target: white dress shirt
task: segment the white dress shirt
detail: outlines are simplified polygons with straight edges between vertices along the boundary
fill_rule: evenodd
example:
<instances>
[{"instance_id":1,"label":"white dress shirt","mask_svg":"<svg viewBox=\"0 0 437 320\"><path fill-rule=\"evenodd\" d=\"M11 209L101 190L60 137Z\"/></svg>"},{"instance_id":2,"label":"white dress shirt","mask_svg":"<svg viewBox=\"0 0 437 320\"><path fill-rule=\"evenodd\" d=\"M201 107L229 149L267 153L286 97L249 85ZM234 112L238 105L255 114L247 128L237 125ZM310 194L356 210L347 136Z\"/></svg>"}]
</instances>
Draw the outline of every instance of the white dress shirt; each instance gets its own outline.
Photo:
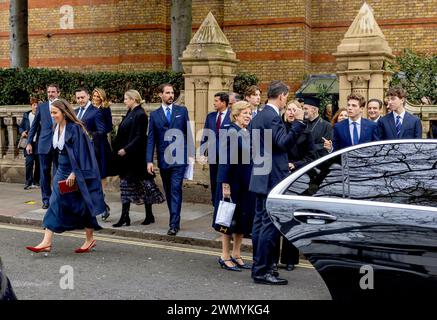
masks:
<instances>
[{"instance_id":1,"label":"white dress shirt","mask_svg":"<svg viewBox=\"0 0 437 320\"><path fill-rule=\"evenodd\" d=\"M349 122L349 128L352 144L353 142L353 133L354 127L353 122L354 122L358 123L356 124L358 133L358 140L360 139L361 129L361 116L358 120L354 121L349 118L348 120Z\"/></svg>"},{"instance_id":2,"label":"white dress shirt","mask_svg":"<svg viewBox=\"0 0 437 320\"><path fill-rule=\"evenodd\" d=\"M403 122L403 121L405 114L406 111L404 110L401 114L397 114L397 113L393 111L393 114L395 122L396 124L396 120L397 116L400 116L400 119L399 119L402 126Z\"/></svg>"}]
</instances>

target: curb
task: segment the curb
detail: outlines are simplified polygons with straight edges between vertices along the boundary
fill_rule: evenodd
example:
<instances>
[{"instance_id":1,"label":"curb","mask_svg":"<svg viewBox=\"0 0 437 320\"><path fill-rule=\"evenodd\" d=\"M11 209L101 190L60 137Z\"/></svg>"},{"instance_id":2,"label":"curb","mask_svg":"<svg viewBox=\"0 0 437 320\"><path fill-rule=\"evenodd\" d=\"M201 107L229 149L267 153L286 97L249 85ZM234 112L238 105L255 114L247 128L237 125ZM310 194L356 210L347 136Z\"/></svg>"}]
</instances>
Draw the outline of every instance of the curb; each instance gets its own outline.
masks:
<instances>
[{"instance_id":1,"label":"curb","mask_svg":"<svg viewBox=\"0 0 437 320\"><path fill-rule=\"evenodd\" d=\"M141 232L129 230L117 229L104 229L96 232L96 234L103 234L136 239L157 241L188 245L212 248L213 249L221 249L221 241L213 240L198 239L189 237L171 236L147 232ZM34 219L11 217L13 216L0 216L0 223L29 226L39 227L41 228L42 221ZM241 251L252 253L252 245L242 244Z\"/></svg>"}]
</instances>

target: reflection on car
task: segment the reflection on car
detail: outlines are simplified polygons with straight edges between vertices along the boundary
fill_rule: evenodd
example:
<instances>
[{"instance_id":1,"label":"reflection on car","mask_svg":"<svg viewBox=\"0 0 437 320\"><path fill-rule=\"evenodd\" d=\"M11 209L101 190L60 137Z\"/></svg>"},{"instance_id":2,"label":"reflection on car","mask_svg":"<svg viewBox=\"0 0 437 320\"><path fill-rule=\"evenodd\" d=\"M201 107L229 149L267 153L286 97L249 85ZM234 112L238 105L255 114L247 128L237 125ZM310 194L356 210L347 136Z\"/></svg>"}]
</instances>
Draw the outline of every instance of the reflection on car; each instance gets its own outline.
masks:
<instances>
[{"instance_id":1,"label":"reflection on car","mask_svg":"<svg viewBox=\"0 0 437 320\"><path fill-rule=\"evenodd\" d=\"M359 298L429 296L437 291L437 140L393 140L367 143L343 149L322 158L289 176L273 189L268 198L267 208L276 226L287 239L300 249L321 275L334 299L350 299Z\"/></svg>"}]
</instances>

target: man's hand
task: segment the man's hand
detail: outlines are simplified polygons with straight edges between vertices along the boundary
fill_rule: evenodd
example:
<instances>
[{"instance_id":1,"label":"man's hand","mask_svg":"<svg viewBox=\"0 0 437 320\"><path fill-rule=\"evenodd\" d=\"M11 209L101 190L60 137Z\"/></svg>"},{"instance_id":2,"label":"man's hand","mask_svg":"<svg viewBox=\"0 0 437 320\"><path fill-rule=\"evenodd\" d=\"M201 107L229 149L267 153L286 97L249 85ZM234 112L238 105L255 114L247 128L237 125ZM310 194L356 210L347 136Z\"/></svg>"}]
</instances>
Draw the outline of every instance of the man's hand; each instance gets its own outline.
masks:
<instances>
[{"instance_id":1,"label":"man's hand","mask_svg":"<svg viewBox=\"0 0 437 320\"><path fill-rule=\"evenodd\" d=\"M304 111L301 109L297 108L296 112L295 113L295 118L296 120L300 120L303 121L304 119Z\"/></svg>"},{"instance_id":2,"label":"man's hand","mask_svg":"<svg viewBox=\"0 0 437 320\"><path fill-rule=\"evenodd\" d=\"M32 146L30 143L26 146L26 151L28 154L32 154L33 153Z\"/></svg>"},{"instance_id":3,"label":"man's hand","mask_svg":"<svg viewBox=\"0 0 437 320\"><path fill-rule=\"evenodd\" d=\"M66 181L67 186L72 187L75 183L76 177L73 171L69 176Z\"/></svg>"},{"instance_id":4,"label":"man's hand","mask_svg":"<svg viewBox=\"0 0 437 320\"><path fill-rule=\"evenodd\" d=\"M147 163L147 170L150 175L153 175L154 173L154 167L153 163Z\"/></svg>"},{"instance_id":5,"label":"man's hand","mask_svg":"<svg viewBox=\"0 0 437 320\"><path fill-rule=\"evenodd\" d=\"M122 157L126 155L126 151L124 149L120 149L118 152L118 155Z\"/></svg>"},{"instance_id":6,"label":"man's hand","mask_svg":"<svg viewBox=\"0 0 437 320\"><path fill-rule=\"evenodd\" d=\"M223 198L230 198L231 196L231 194L230 185L226 183L224 183L223 182L222 187Z\"/></svg>"},{"instance_id":7,"label":"man's hand","mask_svg":"<svg viewBox=\"0 0 437 320\"><path fill-rule=\"evenodd\" d=\"M332 152L333 147L332 146L332 141L327 139L323 137L322 138L324 142L324 147L328 152Z\"/></svg>"},{"instance_id":8,"label":"man's hand","mask_svg":"<svg viewBox=\"0 0 437 320\"><path fill-rule=\"evenodd\" d=\"M21 137L26 138L28 135L27 131L24 131L21 135Z\"/></svg>"},{"instance_id":9,"label":"man's hand","mask_svg":"<svg viewBox=\"0 0 437 320\"><path fill-rule=\"evenodd\" d=\"M295 169L295 167L293 163L289 163L288 166L289 164L289 170L291 171Z\"/></svg>"}]
</instances>

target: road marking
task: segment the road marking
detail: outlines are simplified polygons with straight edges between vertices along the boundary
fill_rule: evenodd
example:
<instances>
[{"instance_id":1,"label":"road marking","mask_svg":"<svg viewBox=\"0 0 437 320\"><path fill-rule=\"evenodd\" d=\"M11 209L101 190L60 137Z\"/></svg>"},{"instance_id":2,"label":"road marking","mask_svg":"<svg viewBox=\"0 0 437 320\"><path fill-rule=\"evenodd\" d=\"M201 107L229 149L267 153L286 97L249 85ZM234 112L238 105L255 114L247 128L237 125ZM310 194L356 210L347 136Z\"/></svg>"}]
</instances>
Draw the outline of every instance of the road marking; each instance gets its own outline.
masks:
<instances>
[{"instance_id":1,"label":"road marking","mask_svg":"<svg viewBox=\"0 0 437 320\"><path fill-rule=\"evenodd\" d=\"M113 243L120 244L131 245L150 248L168 250L186 253L193 253L206 255L213 256L218 256L220 252L216 251L183 247L175 245L172 246L148 242L144 242L131 240L127 240L119 238L114 238L96 235L94 238L100 241ZM21 227L17 226L7 225L0 224L0 229L4 229L18 231L43 234L44 230L27 227ZM61 234L56 234L57 236L75 238L79 238L83 239L85 235L71 232L66 232ZM310 269L315 269L312 265L308 263L300 261L296 267ZM249 256L241 255L246 260L250 260L253 258Z\"/></svg>"}]
</instances>

